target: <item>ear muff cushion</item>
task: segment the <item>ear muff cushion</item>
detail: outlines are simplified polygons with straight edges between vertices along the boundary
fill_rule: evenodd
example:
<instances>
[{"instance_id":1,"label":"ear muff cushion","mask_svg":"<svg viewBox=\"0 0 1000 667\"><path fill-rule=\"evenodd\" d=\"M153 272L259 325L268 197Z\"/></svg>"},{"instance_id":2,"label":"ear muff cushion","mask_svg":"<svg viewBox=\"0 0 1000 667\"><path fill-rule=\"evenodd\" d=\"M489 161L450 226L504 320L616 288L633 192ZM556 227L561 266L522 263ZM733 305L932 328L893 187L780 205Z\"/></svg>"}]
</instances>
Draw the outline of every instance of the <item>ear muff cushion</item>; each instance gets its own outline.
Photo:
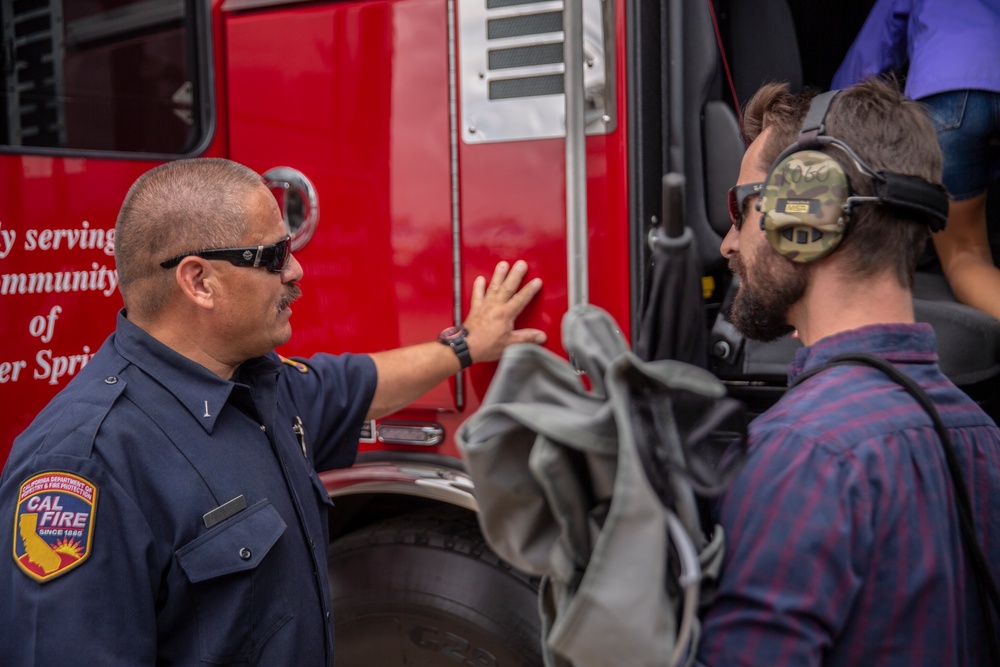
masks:
<instances>
[{"instance_id":1,"label":"ear muff cushion","mask_svg":"<svg viewBox=\"0 0 1000 667\"><path fill-rule=\"evenodd\" d=\"M793 261L804 263L814 261L831 253L842 240L847 220L844 205L850 194L846 175L837 161L821 151L806 150L793 153L778 162L769 174L761 195L759 209L762 214L761 226L770 245L779 253Z\"/></svg>"}]
</instances>

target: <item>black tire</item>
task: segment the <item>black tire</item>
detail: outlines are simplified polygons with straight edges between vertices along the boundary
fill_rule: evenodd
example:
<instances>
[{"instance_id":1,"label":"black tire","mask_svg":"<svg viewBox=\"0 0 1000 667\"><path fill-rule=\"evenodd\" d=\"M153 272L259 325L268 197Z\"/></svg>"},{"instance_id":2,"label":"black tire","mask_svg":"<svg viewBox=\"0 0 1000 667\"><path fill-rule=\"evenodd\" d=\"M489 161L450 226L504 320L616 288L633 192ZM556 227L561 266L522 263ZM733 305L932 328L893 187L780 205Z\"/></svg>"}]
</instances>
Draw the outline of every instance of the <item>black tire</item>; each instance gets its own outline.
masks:
<instances>
[{"instance_id":1,"label":"black tire","mask_svg":"<svg viewBox=\"0 0 1000 667\"><path fill-rule=\"evenodd\" d=\"M334 617L336 667L533 667L542 666L537 582L502 562L482 540L475 514L444 506L366 526L332 542L328 561Z\"/></svg>"}]
</instances>

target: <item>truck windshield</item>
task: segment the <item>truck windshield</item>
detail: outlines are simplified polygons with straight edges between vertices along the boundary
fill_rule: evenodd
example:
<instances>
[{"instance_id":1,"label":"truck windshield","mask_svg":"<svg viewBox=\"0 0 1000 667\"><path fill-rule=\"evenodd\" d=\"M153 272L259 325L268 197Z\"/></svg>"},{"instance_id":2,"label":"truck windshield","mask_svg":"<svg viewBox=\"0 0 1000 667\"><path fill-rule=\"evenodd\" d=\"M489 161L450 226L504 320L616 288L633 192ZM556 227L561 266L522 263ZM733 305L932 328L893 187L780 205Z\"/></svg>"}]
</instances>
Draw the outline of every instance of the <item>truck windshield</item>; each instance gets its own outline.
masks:
<instances>
[{"instance_id":1,"label":"truck windshield","mask_svg":"<svg viewBox=\"0 0 1000 667\"><path fill-rule=\"evenodd\" d=\"M0 146L18 149L31 147L164 154L187 153L200 143L204 130L200 121L195 38L194 3L181 0L22 0L0 3L2 50L3 101L0 105Z\"/></svg>"}]
</instances>

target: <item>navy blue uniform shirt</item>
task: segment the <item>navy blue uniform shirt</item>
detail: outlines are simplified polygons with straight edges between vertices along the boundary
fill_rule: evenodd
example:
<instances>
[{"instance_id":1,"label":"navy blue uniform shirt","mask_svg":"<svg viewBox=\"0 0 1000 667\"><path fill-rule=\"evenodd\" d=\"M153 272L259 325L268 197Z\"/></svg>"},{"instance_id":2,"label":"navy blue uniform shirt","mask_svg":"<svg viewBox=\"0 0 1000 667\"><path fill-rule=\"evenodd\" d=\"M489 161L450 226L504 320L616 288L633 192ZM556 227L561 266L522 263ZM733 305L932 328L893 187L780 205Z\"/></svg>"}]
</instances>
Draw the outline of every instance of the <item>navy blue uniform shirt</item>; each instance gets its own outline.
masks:
<instances>
[{"instance_id":1,"label":"navy blue uniform shirt","mask_svg":"<svg viewBox=\"0 0 1000 667\"><path fill-rule=\"evenodd\" d=\"M116 331L78 375L44 410L16 441L0 480L0 627L5 635L0 660L4 666L69 664L94 665L212 664L326 666L333 662L333 636L327 572L327 495L315 471L349 465L354 461L360 428L378 381L373 361L366 355L320 355L289 365L274 353L244 362L232 380L225 380L160 343L119 314Z\"/></svg>"},{"instance_id":2,"label":"navy blue uniform shirt","mask_svg":"<svg viewBox=\"0 0 1000 667\"><path fill-rule=\"evenodd\" d=\"M877 368L851 365L834 367L802 382L751 424L747 463L721 500L719 521L726 533L726 554L717 597L704 616L698 664L715 666L826 667L957 667L988 666L988 649L976 587L960 534L954 496L941 445L930 418L912 396ZM790 369L790 379L845 352L866 352L885 358L919 383L932 399L951 437L969 490L979 540L995 580L1000 578L1000 431L990 418L939 371L933 330L927 324L871 325L834 335L798 351Z\"/></svg>"}]
</instances>

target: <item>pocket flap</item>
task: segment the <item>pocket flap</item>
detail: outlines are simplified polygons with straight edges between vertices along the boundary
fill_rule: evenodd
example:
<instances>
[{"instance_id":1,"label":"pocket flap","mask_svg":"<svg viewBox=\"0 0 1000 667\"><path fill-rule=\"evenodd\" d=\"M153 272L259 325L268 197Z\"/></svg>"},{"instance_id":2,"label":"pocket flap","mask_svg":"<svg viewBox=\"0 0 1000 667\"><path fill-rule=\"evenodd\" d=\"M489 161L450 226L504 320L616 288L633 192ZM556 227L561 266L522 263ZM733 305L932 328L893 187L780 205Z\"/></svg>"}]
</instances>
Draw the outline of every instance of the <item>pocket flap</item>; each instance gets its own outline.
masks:
<instances>
[{"instance_id":1,"label":"pocket flap","mask_svg":"<svg viewBox=\"0 0 1000 667\"><path fill-rule=\"evenodd\" d=\"M262 500L228 520L223 522L175 552L180 565L190 581L195 583L235 572L248 570L256 567L286 529L286 524L268 500Z\"/></svg>"}]
</instances>

